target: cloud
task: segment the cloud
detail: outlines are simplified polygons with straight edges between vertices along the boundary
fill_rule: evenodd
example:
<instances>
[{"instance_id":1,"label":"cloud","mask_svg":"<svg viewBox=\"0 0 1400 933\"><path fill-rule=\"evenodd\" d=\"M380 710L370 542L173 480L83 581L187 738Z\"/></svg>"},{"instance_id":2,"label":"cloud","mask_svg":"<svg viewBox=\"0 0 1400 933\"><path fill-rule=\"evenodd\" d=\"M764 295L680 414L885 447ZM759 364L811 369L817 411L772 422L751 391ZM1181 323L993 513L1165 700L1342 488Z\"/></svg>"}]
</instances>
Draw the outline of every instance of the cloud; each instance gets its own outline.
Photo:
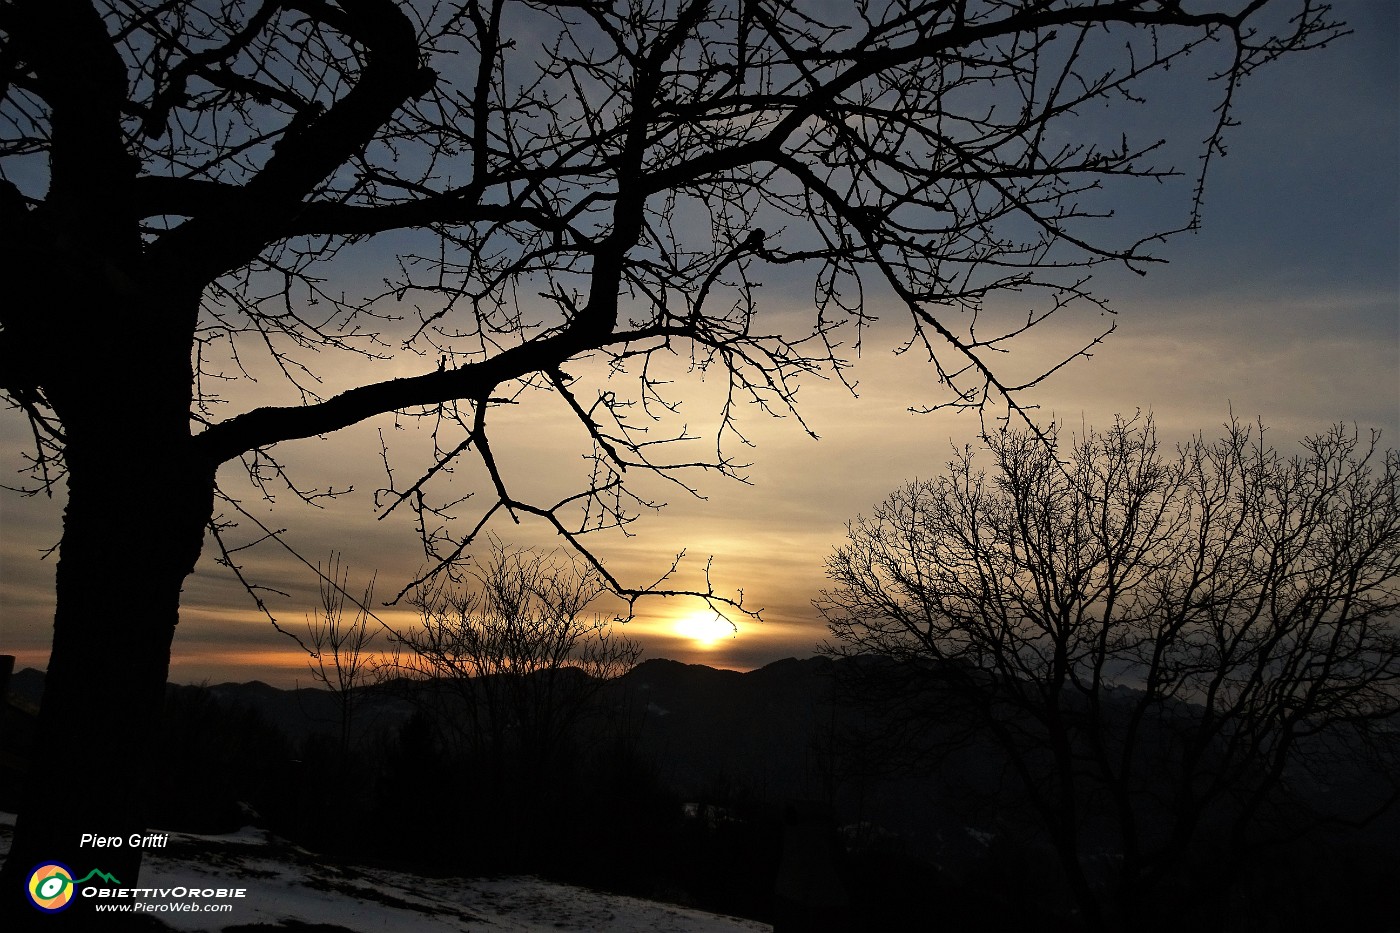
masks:
<instances>
[{"instance_id":1,"label":"cloud","mask_svg":"<svg viewBox=\"0 0 1400 933\"><path fill-rule=\"evenodd\" d=\"M1166 441L1218 425L1229 413L1264 419L1281 445L1340 420L1383 429L1390 444L1400 443L1400 91L1395 63L1400 34L1396 5L1348 1L1337 8L1357 32L1329 48L1265 70L1241 90L1227 157L1213 164L1202 231L1152 246L1168 263L1144 278L1124 269L1101 268L1093 286L1121 313L1109 319L1088 308L1069 311L1027 335L1003 362L1026 374L1072 353L1115 320L1118 330L1087 360L1075 361L1026 398L1072 430L1142 408L1153 410ZM822 584L822 559L842 537L844 523L908 479L938 474L954 446L976 442L976 419L907 411L948 399L928 365L890 352L907 336L906 312L873 288L870 309L879 317L850 376L859 383L855 399L837 383L807 378L798 395L804 420L823 440L814 442L793 419L773 419L743 407L737 424L754 447L727 438L752 487L698 472L692 478L704 501L662 482L632 475L639 493L669 505L634 524L635 538L607 532L591 539L611 570L628 586L652 582L686 549L675 586L701 589L707 560L715 588L765 610L762 623L739 620L739 635L703 652L670 632L678 601L644 601L626 631L656 656L745 668L811 650L824 631L809 602ZM294 478L308 488L354 489L318 510L278 488L275 508L262 501L230 464L219 475L227 490L313 564L340 550L357 584L377 568L384 599L413 577L425 560L408 514L378 519L373 492L389 483L380 459L379 432L389 439L397 489L411 484L431 448L426 424L388 417L335 435L278 447ZM273 630L209 547L188 582L172 667L176 679L265 679L290 684L304 660L293 642ZM45 657L52 628L52 565L37 554L57 540L63 500L23 499L0 495L0 641L26 663ZM499 413L492 435L513 493L548 503L576 489L586 475L587 439L562 403L541 396ZM272 541L239 554L250 581L291 594L268 599L277 617L296 629L316 603L316 574ZM677 372L680 411L652 431L688 429L701 439L672 453L686 460L712 454L716 415L726 385ZM784 327L811 319L809 268L764 271L760 300L763 326ZM1180 185L1145 189L1111 204L1123 231L1184 221ZM325 392L363 381L422 372L436 361L415 357L382 364L347 358L325 367ZM448 495L473 493L454 526L469 524L489 494L479 467L463 464L449 478ZM541 522L500 517L492 529L509 543L556 548L560 539ZM12 476L28 436L21 418L0 411L0 441ZM607 378L595 363L568 367L584 388L635 392L635 376ZM284 385L268 381L239 387L236 410L295 398ZM1024 292L989 301L987 318L1021 319L1040 299ZM1136 114L1144 126L1173 119L1167 94ZM243 518L231 540L248 543L262 533ZM1204 129L1171 124L1193 144Z\"/></svg>"}]
</instances>

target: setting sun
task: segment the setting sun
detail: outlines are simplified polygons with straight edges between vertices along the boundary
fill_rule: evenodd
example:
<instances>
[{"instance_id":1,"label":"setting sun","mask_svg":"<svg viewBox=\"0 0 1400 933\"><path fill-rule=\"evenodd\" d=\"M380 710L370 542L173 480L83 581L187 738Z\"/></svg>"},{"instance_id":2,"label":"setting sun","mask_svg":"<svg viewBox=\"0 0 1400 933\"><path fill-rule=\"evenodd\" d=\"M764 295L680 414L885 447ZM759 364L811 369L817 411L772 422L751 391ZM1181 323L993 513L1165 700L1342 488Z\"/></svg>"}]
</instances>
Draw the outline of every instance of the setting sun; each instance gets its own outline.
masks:
<instances>
[{"instance_id":1,"label":"setting sun","mask_svg":"<svg viewBox=\"0 0 1400 933\"><path fill-rule=\"evenodd\" d=\"M724 639L731 638L736 634L735 626L722 616L712 610L701 610L684 615L675 621L673 629L677 635L689 639L702 647L712 647Z\"/></svg>"}]
</instances>

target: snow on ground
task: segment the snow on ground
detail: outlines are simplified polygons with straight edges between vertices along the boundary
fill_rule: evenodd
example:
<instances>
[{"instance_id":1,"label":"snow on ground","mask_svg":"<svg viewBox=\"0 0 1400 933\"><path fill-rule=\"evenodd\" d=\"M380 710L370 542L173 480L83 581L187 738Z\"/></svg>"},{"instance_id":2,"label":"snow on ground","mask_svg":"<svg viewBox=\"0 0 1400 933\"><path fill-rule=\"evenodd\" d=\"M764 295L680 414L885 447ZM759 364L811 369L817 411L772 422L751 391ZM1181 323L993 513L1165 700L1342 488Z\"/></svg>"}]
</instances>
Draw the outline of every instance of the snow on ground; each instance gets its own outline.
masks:
<instances>
[{"instance_id":1,"label":"snow on ground","mask_svg":"<svg viewBox=\"0 0 1400 933\"><path fill-rule=\"evenodd\" d=\"M358 933L389 931L396 933L538 933L545 931L584 931L600 933L738 933L742 931L772 931L767 924L525 877L490 879L423 878L402 872L322 862L316 855L251 827L232 834L213 836L171 832L167 849L146 852L139 886L143 888L246 888L246 898L228 899L234 910L212 917L208 914L161 912L153 914L176 930L217 932L249 924L315 923ZM0 853L7 853L15 816L0 813Z\"/></svg>"}]
</instances>

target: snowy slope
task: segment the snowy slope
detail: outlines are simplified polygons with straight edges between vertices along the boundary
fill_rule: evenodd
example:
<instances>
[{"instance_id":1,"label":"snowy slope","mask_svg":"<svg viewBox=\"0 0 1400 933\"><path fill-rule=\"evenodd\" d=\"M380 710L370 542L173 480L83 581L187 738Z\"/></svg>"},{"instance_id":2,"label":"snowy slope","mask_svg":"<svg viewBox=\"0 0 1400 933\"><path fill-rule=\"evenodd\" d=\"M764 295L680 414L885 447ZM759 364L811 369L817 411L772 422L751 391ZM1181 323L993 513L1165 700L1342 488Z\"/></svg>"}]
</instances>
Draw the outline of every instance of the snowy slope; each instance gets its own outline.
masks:
<instances>
[{"instance_id":1,"label":"snowy slope","mask_svg":"<svg viewBox=\"0 0 1400 933\"><path fill-rule=\"evenodd\" d=\"M218 836L171 833L167 849L147 852L140 882L142 888L245 888L248 896L234 900L231 914L163 913L154 914L175 930L215 933L249 924L314 923L361 933L380 931L407 933L589 931L601 933L731 933L772 930L767 924L524 877L473 880L420 878L403 872L324 863L315 855L250 827L238 833ZM0 813L0 852L7 853L14 815Z\"/></svg>"}]
</instances>

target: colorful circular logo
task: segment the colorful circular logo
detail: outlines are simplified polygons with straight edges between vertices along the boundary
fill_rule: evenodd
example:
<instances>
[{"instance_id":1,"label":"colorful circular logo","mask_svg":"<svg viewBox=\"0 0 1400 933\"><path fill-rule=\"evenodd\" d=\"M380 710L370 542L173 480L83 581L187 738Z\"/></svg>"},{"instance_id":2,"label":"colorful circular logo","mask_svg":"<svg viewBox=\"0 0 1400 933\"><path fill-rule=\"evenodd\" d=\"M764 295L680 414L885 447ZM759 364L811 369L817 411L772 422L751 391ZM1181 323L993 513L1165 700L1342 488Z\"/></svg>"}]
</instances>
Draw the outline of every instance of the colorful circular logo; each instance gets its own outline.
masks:
<instances>
[{"instance_id":1,"label":"colorful circular logo","mask_svg":"<svg viewBox=\"0 0 1400 933\"><path fill-rule=\"evenodd\" d=\"M36 867L29 877L27 888L29 898L35 907L47 913L55 913L63 910L70 906L75 894L72 873L68 867L60 863L50 862Z\"/></svg>"}]
</instances>

